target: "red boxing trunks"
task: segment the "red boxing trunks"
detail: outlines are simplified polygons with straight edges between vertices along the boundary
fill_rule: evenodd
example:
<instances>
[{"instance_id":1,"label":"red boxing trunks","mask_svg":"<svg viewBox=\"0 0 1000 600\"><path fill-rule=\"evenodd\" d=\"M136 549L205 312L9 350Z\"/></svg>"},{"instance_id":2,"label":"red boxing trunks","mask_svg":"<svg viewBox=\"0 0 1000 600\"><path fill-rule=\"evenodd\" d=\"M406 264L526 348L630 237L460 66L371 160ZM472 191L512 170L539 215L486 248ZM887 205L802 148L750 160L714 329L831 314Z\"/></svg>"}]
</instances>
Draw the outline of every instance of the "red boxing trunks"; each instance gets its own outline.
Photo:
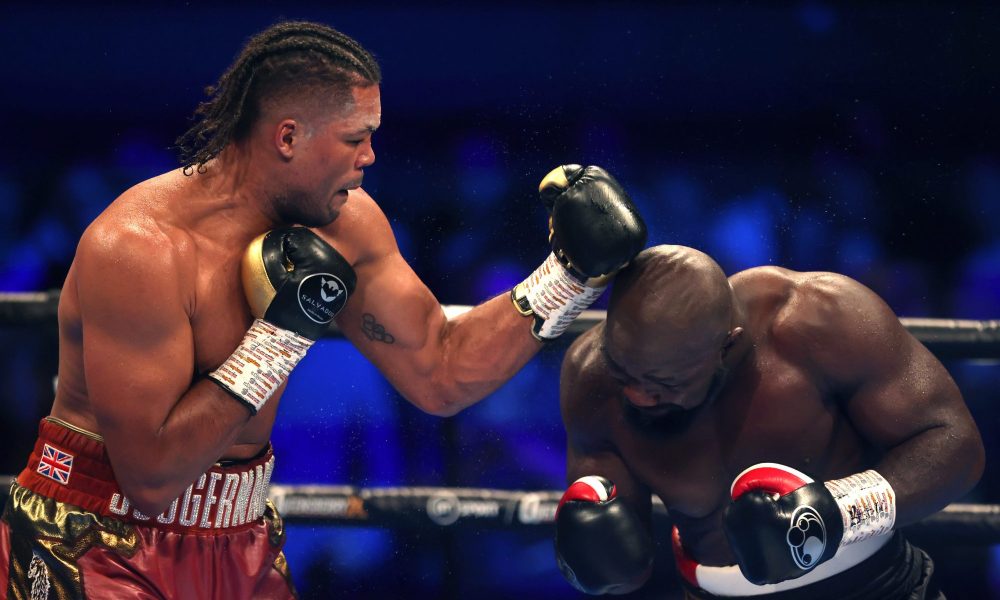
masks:
<instances>
[{"instance_id":1,"label":"red boxing trunks","mask_svg":"<svg viewBox=\"0 0 1000 600\"><path fill-rule=\"evenodd\" d=\"M0 599L165 598L295 598L283 553L284 531L280 517L266 497L274 460L270 447L254 460L215 465L189 486L162 514L151 517L136 510L118 488L101 437L48 417L40 423L39 437L27 465L13 485L0 524Z\"/></svg>"}]
</instances>

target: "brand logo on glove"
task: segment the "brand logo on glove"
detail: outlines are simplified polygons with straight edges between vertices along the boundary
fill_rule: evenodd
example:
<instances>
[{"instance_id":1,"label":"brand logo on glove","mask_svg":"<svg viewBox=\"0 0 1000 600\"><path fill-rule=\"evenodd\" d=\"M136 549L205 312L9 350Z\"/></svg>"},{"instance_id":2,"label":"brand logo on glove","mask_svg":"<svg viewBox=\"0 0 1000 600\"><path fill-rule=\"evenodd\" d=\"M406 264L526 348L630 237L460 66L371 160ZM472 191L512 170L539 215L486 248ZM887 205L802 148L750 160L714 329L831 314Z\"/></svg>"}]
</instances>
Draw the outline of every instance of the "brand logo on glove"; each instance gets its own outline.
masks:
<instances>
[{"instance_id":1,"label":"brand logo on glove","mask_svg":"<svg viewBox=\"0 0 1000 600\"><path fill-rule=\"evenodd\" d=\"M827 537L824 523L818 512L810 506L799 506L791 516L789 529L786 535L786 540L789 546L795 564L804 570L809 570L817 564L823 555L827 544Z\"/></svg>"},{"instance_id":2,"label":"brand logo on glove","mask_svg":"<svg viewBox=\"0 0 1000 600\"><path fill-rule=\"evenodd\" d=\"M327 324L337 315L344 306L347 300L346 285L337 277L328 273L321 273L307 276L300 282L298 298L300 307L305 315L312 321L322 324Z\"/></svg>"}]
</instances>

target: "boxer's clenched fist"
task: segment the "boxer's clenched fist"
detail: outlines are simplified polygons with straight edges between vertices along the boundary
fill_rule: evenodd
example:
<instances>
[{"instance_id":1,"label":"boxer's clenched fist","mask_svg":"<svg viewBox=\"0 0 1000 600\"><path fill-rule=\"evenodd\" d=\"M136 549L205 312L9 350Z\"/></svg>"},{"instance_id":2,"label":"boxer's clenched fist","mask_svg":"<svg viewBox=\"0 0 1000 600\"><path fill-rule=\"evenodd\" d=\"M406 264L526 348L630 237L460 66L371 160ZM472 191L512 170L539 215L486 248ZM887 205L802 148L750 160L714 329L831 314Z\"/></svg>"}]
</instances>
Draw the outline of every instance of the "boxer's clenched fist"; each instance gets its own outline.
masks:
<instances>
[{"instance_id":1,"label":"boxer's clenched fist","mask_svg":"<svg viewBox=\"0 0 1000 600\"><path fill-rule=\"evenodd\" d=\"M725 532L743 574L751 582L762 585L800 577L836 555L841 547L872 537L891 533L895 518L895 498L891 487L876 471L871 470L838 480L817 482L792 468L772 463L762 463L747 469L737 477L732 486L732 504L727 507L724 518Z\"/></svg>"},{"instance_id":2,"label":"boxer's clenched fist","mask_svg":"<svg viewBox=\"0 0 1000 600\"><path fill-rule=\"evenodd\" d=\"M312 340L320 338L335 316L343 307L356 286L356 275L350 264L331 246L307 228L293 227L269 231L252 241L244 255L241 274L245 293L253 315L281 328L293 331Z\"/></svg>"},{"instance_id":3,"label":"boxer's clenched fist","mask_svg":"<svg viewBox=\"0 0 1000 600\"><path fill-rule=\"evenodd\" d=\"M597 476L587 476L576 480L564 493L557 509L555 542L558 565L563 576L577 589L590 594L619 593L632 590L644 582L652 571L653 551L651 535L633 510L617 497L615 486L607 479Z\"/></svg>"},{"instance_id":4,"label":"boxer's clenched fist","mask_svg":"<svg viewBox=\"0 0 1000 600\"><path fill-rule=\"evenodd\" d=\"M256 319L236 351L217 369L208 376L249 408L255 415L281 385L315 340L322 336L332 320L343 307L356 284L356 276L352 267L336 250L308 229L301 227L275 229L253 240L245 253L242 264L242 279L247 300Z\"/></svg>"},{"instance_id":5,"label":"boxer's clenched fist","mask_svg":"<svg viewBox=\"0 0 1000 600\"><path fill-rule=\"evenodd\" d=\"M530 276L512 290L511 295L516 307L523 315L534 315L533 334L541 340L557 338L578 315L600 296L613 274L623 267L645 246L647 235L645 223L623 187L605 170L596 166L563 165L553 170L544 177L539 187L539 193L549 212L549 236L552 252L546 261Z\"/></svg>"},{"instance_id":6,"label":"boxer's clenched fist","mask_svg":"<svg viewBox=\"0 0 1000 600\"><path fill-rule=\"evenodd\" d=\"M625 190L607 171L597 166L564 165L553 170L540 182L539 193L550 214L550 243L558 259L579 278L585 280L610 275L626 265L645 246L647 234L645 223Z\"/></svg>"}]
</instances>

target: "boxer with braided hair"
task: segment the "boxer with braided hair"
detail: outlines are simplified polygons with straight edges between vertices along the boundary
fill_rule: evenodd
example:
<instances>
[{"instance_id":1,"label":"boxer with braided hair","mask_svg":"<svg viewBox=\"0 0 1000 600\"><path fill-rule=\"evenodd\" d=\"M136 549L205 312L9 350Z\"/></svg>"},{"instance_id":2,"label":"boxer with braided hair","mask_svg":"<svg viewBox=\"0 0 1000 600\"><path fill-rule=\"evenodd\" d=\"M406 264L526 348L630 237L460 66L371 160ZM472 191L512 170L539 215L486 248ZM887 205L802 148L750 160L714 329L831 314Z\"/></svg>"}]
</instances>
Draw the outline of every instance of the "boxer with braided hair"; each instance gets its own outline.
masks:
<instances>
[{"instance_id":1,"label":"boxer with braided hair","mask_svg":"<svg viewBox=\"0 0 1000 600\"><path fill-rule=\"evenodd\" d=\"M177 140L183 167L135 185L116 199L84 232L61 293L59 383L51 413L41 424L35 449L12 489L0 523L0 585L10 597L288 598L294 595L283 556L283 527L266 494L274 463L269 441L279 400L291 371L335 318L344 333L416 407L434 415L451 415L483 398L507 380L600 294L609 277L645 245L645 226L622 187L602 168L568 165L551 170L538 189L550 213L550 256L520 286L452 319L401 256L385 214L361 186L364 170L373 164L372 135L381 123L380 70L371 54L346 35L318 23L282 22L252 38L197 111L195 125Z\"/></svg>"},{"instance_id":2,"label":"boxer with braided hair","mask_svg":"<svg viewBox=\"0 0 1000 600\"><path fill-rule=\"evenodd\" d=\"M265 104L295 95L302 99L307 96L318 103L326 100L320 96L333 95L349 100L351 88L378 85L381 81L381 71L373 56L353 39L331 28L308 22L283 22L252 38L231 66L220 78L217 84L206 89L210 99L200 104L195 113L199 120L176 141L185 170L204 168L206 162L217 155L230 141L239 141L249 135L249 129L263 109Z\"/></svg>"}]
</instances>

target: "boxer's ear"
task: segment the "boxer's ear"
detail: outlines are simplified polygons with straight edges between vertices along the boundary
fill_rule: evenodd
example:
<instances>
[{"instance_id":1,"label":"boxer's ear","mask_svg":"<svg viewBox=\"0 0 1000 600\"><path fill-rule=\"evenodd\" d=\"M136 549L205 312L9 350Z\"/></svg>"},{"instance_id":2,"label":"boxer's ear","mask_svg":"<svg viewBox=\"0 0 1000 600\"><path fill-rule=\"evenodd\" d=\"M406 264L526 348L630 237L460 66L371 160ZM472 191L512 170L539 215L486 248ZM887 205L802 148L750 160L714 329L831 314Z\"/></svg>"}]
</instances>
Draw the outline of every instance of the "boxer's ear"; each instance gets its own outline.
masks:
<instances>
[{"instance_id":1,"label":"boxer's ear","mask_svg":"<svg viewBox=\"0 0 1000 600\"><path fill-rule=\"evenodd\" d=\"M722 352L723 358L743 333L744 329L741 327L735 327L734 329L730 330L725 341L722 350Z\"/></svg>"},{"instance_id":2,"label":"boxer's ear","mask_svg":"<svg viewBox=\"0 0 1000 600\"><path fill-rule=\"evenodd\" d=\"M300 133L301 133L299 123L292 119L283 119L277 126L274 133L274 143L277 151L285 160L290 160L294 154Z\"/></svg>"}]
</instances>

